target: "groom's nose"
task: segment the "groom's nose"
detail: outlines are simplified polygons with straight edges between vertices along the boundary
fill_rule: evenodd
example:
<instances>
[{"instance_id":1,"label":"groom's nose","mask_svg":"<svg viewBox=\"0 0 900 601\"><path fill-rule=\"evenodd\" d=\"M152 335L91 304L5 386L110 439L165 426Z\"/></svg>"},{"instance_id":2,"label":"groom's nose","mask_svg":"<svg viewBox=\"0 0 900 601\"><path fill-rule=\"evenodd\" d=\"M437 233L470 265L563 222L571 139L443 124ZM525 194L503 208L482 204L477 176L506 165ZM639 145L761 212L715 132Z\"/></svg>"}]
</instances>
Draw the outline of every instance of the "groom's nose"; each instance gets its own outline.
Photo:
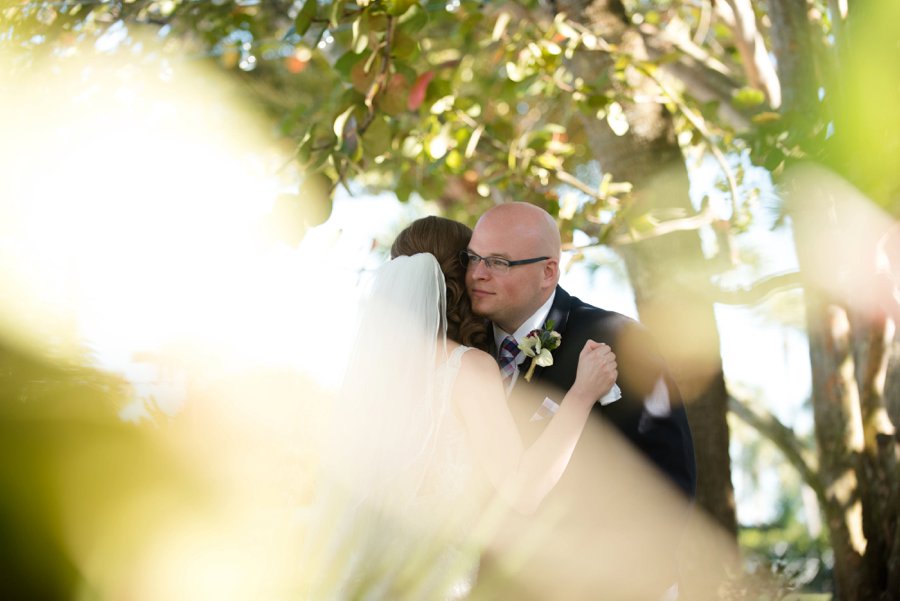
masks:
<instances>
[{"instance_id":1,"label":"groom's nose","mask_svg":"<svg viewBox=\"0 0 900 601\"><path fill-rule=\"evenodd\" d=\"M486 267L483 260L481 260L476 263L472 264L470 263L469 268L468 266L469 273L473 278L481 280L486 279L491 275L491 271Z\"/></svg>"}]
</instances>

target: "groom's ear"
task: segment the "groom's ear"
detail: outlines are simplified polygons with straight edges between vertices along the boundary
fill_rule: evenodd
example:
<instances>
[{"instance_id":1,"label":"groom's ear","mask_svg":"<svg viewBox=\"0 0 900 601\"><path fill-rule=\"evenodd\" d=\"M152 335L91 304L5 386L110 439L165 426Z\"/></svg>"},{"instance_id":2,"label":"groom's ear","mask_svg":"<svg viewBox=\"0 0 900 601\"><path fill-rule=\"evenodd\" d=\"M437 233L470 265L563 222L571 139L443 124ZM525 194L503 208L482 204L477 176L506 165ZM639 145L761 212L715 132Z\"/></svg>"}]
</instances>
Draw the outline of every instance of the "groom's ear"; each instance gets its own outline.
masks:
<instances>
[{"instance_id":1,"label":"groom's ear","mask_svg":"<svg viewBox=\"0 0 900 601\"><path fill-rule=\"evenodd\" d=\"M552 258L545 261L543 270L544 282L547 286L555 287L558 283L559 279L559 260L555 258Z\"/></svg>"}]
</instances>

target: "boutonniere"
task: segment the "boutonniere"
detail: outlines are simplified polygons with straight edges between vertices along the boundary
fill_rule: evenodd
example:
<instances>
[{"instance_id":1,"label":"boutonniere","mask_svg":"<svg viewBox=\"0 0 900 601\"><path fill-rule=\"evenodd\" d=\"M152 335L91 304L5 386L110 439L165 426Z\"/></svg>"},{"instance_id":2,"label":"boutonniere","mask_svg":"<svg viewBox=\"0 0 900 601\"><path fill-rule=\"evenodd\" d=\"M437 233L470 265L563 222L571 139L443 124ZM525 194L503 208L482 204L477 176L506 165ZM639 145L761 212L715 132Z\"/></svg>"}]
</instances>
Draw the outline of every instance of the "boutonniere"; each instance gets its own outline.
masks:
<instances>
[{"instance_id":1,"label":"boutonniere","mask_svg":"<svg viewBox=\"0 0 900 601\"><path fill-rule=\"evenodd\" d=\"M555 322L551 320L545 323L542 329L536 329L527 334L521 342L519 342L518 347L527 357L531 357L531 363L524 377L526 382L529 382L533 374L535 367L539 365L544 367L553 365L553 358L550 352L557 348L561 341L561 335L552 329Z\"/></svg>"}]
</instances>

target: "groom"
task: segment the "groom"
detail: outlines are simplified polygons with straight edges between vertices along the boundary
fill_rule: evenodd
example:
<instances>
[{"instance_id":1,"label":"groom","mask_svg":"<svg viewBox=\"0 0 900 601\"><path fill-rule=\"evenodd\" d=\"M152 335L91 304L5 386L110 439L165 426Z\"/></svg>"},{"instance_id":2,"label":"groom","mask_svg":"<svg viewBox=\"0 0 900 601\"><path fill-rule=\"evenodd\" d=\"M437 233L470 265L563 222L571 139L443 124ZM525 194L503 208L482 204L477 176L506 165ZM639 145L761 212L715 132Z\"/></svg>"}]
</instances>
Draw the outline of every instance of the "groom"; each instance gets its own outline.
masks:
<instances>
[{"instance_id":1,"label":"groom","mask_svg":"<svg viewBox=\"0 0 900 601\"><path fill-rule=\"evenodd\" d=\"M565 510L576 523L569 525L572 540L583 536L597 515L614 522L616 517L601 512L621 510L621 519L652 524L652 520L632 515L643 501L630 483L635 482L633 475L644 469L650 480L669 483L651 489L681 491L672 496L691 498L695 492L696 476L692 438L679 392L645 328L623 315L588 305L558 286L561 245L557 224L546 211L526 203L507 203L490 208L478 221L462 261L467 265L466 283L474 312L492 321L494 347L505 378L511 408L526 444L539 434L574 381L579 353L587 338L610 345L617 358L619 394L608 395L595 404L590 420L566 474L552 495L569 494L568 508L583 505L583 513ZM536 368L528 382L524 379L532 360L516 347L532 331L552 323L552 329L562 335L559 347L552 351L553 365ZM606 523L598 528L597 538L607 539L612 528ZM645 513L664 515L665 511L651 504ZM676 536L657 541L660 545L671 546ZM616 474L616 462L623 466L629 475ZM631 495L638 497L634 504L623 500ZM613 440L624 441L616 447L609 447ZM659 551L665 555L674 550Z\"/></svg>"},{"instance_id":2,"label":"groom","mask_svg":"<svg viewBox=\"0 0 900 601\"><path fill-rule=\"evenodd\" d=\"M591 306L570 295L558 285L561 246L558 228L552 217L542 209L528 203L508 203L493 207L482 216L475 227L468 249L466 284L474 312L492 321L495 348L500 350L499 361L510 360L510 354L504 351L504 339L511 336L518 344L530 332L550 322L561 337L560 347L553 351L553 365L536 368L529 384L523 380L531 359L507 343L513 354L511 358L523 371L512 371L506 381L510 391L540 383L542 389L568 390L574 382L579 352L588 338L609 344L617 358L621 399L604 398L594 408L594 418L608 420L654 465L687 495L693 496L696 479L692 440L680 395L647 333L638 323L622 315ZM522 392L537 401L534 405L517 406L519 426L526 440L538 433L546 421L539 418L552 414L555 403L550 396L544 401ZM502 258L499 268L481 258Z\"/></svg>"}]
</instances>

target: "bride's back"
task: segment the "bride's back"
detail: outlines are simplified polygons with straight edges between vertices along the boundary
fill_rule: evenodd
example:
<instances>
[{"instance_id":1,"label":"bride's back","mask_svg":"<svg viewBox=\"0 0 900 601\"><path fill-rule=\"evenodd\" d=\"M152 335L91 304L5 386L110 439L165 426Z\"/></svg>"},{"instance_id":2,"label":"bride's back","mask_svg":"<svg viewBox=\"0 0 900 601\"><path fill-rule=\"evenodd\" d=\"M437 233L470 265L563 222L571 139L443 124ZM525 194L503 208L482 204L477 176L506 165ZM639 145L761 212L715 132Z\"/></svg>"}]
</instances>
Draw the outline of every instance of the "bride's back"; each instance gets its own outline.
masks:
<instances>
[{"instance_id":1,"label":"bride's back","mask_svg":"<svg viewBox=\"0 0 900 601\"><path fill-rule=\"evenodd\" d=\"M443 275L435 258L427 254L397 257L377 271L369 296L359 314L358 328L341 391L332 412L331 426L323 455L320 493L311 518L317 522L310 538L311 565L324 565L318 576L318 598L353 598L365 590L367 598L399 599L452 598L450 590L467 580L478 554L462 553L469 528L477 513L471 508L476 495L472 483L476 472L462 423L451 405L451 397L466 347L446 338L445 293Z\"/></svg>"}]
</instances>

